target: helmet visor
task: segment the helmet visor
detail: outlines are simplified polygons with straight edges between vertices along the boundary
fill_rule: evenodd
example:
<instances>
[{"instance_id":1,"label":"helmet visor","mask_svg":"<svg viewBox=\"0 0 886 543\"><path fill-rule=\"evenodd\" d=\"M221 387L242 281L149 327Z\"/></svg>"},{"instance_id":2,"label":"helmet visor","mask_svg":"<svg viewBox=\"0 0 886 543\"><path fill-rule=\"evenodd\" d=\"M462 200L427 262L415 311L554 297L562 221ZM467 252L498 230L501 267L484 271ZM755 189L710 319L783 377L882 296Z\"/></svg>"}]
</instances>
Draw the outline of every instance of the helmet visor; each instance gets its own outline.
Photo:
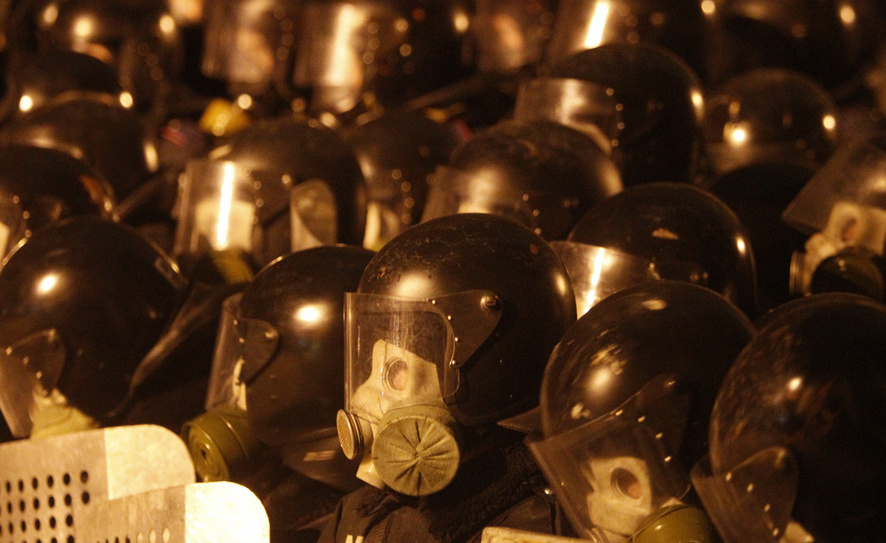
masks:
<instances>
[{"instance_id":1,"label":"helmet visor","mask_svg":"<svg viewBox=\"0 0 886 543\"><path fill-rule=\"evenodd\" d=\"M229 161L199 159L188 162L179 182L179 200L176 211L178 216L173 254L178 255L200 255L219 250L240 249L248 253L253 254L253 237L257 214L255 188L255 181L248 171Z\"/></svg>"},{"instance_id":2,"label":"helmet visor","mask_svg":"<svg viewBox=\"0 0 886 543\"><path fill-rule=\"evenodd\" d=\"M651 263L645 259L615 250L576 242L554 240L549 243L566 267L571 280L576 299L576 305L579 317L585 313L596 303L614 293L632 285L659 278Z\"/></svg>"},{"instance_id":3,"label":"helmet visor","mask_svg":"<svg viewBox=\"0 0 886 543\"><path fill-rule=\"evenodd\" d=\"M882 211L886 209L886 140L879 138L872 138L848 143L835 151L833 155L809 180L782 214L783 219L790 225L806 234L824 231L831 218L832 210L842 202L865 208Z\"/></svg>"},{"instance_id":4,"label":"helmet visor","mask_svg":"<svg viewBox=\"0 0 886 543\"><path fill-rule=\"evenodd\" d=\"M18 438L25 438L30 435L33 424L33 419L39 408L41 403L53 402L51 394L56 387L65 363L65 349L60 337L54 330L45 330L28 336L0 349L0 409L13 435Z\"/></svg>"},{"instance_id":5,"label":"helmet visor","mask_svg":"<svg viewBox=\"0 0 886 543\"><path fill-rule=\"evenodd\" d=\"M21 207L15 202L15 198L7 194L0 193L0 259L10 252L17 242L23 237L24 221Z\"/></svg>"},{"instance_id":6,"label":"helmet visor","mask_svg":"<svg viewBox=\"0 0 886 543\"><path fill-rule=\"evenodd\" d=\"M799 468L789 450L779 447L770 447L761 450L739 464L731 467L725 473L713 473L708 457L692 468L692 483L713 523L727 543L778 541L799 541L811 539L784 537L787 530L802 530L791 518L799 480Z\"/></svg>"},{"instance_id":7,"label":"helmet visor","mask_svg":"<svg viewBox=\"0 0 886 543\"><path fill-rule=\"evenodd\" d=\"M304 5L300 41L296 49L294 80L295 86L312 88L312 109L337 113L349 111L355 106L372 75L373 66L402 43L409 25L393 11L378 5L343 2L310 2Z\"/></svg>"},{"instance_id":8,"label":"helmet visor","mask_svg":"<svg viewBox=\"0 0 886 543\"><path fill-rule=\"evenodd\" d=\"M281 38L281 23L279 17L279 0L206 0L204 8L204 49L201 68L204 75L232 82L252 84L266 84L272 81L276 67Z\"/></svg>"},{"instance_id":9,"label":"helmet visor","mask_svg":"<svg viewBox=\"0 0 886 543\"><path fill-rule=\"evenodd\" d=\"M538 77L524 80L519 85L515 104L514 119L527 121L542 120L555 121L587 134L608 154L612 152L612 142L618 139L621 116L612 89L599 84L572 78Z\"/></svg>"},{"instance_id":10,"label":"helmet visor","mask_svg":"<svg viewBox=\"0 0 886 543\"><path fill-rule=\"evenodd\" d=\"M338 225L338 212L335 196L328 182L318 179L310 179L296 185L289 191L290 228L291 250L296 251L322 245L333 245L339 240Z\"/></svg>"},{"instance_id":11,"label":"helmet visor","mask_svg":"<svg viewBox=\"0 0 886 543\"><path fill-rule=\"evenodd\" d=\"M204 407L208 410L224 405L235 405L245 411L245 387L240 378L243 362L236 324L240 313L239 304L243 293L237 293L226 298L222 305L206 399Z\"/></svg>"},{"instance_id":12,"label":"helmet visor","mask_svg":"<svg viewBox=\"0 0 886 543\"><path fill-rule=\"evenodd\" d=\"M442 368L454 358L455 350L454 334L445 315L431 302L368 294L345 293L346 358L346 410L375 424L392 408L429 401L439 402L443 398L438 368Z\"/></svg>"},{"instance_id":13,"label":"helmet visor","mask_svg":"<svg viewBox=\"0 0 886 543\"><path fill-rule=\"evenodd\" d=\"M680 441L688 407L688 399L674 390L673 380L665 375L652 381L616 410L563 433L530 443L530 448L550 484L557 489L556 496L573 526L583 536L596 540L602 529L605 535L601 540L628 540L654 520L656 511L683 498L689 489L688 473L673 458L673 444Z\"/></svg>"}]
</instances>

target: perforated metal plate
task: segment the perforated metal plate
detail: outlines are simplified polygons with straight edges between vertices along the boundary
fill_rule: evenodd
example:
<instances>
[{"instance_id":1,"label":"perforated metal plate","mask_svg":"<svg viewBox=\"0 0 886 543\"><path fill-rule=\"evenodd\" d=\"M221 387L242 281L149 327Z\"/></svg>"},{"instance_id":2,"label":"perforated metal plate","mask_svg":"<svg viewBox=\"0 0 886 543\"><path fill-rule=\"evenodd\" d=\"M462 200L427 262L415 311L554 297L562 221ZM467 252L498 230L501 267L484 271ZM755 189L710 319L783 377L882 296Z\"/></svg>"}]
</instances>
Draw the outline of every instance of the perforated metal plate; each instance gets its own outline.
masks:
<instances>
[{"instance_id":1,"label":"perforated metal plate","mask_svg":"<svg viewBox=\"0 0 886 543\"><path fill-rule=\"evenodd\" d=\"M162 427L150 425L138 425L107 428L0 444L0 543L74 543L79 540L80 514L96 503L137 493L193 483L196 477L193 465L185 444L178 435Z\"/></svg>"},{"instance_id":2,"label":"perforated metal plate","mask_svg":"<svg viewBox=\"0 0 886 543\"><path fill-rule=\"evenodd\" d=\"M109 501L95 503L78 515L78 541L89 543L266 543L270 540L268 516L260 500L246 487L230 482L208 482L191 484L132 495Z\"/></svg>"}]
</instances>

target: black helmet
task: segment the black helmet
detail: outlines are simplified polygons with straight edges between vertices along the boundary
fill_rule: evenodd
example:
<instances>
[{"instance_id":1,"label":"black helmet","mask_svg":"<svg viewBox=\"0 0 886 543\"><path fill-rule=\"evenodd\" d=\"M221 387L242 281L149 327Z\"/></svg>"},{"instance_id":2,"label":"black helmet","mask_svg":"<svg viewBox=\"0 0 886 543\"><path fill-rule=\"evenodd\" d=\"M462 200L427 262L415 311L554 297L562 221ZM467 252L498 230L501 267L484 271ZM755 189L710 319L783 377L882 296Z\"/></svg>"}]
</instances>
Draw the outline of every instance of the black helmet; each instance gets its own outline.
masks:
<instances>
[{"instance_id":1,"label":"black helmet","mask_svg":"<svg viewBox=\"0 0 886 543\"><path fill-rule=\"evenodd\" d=\"M427 495L448 486L458 468L460 455L476 430L536 406L545 361L564 330L576 317L574 297L565 268L544 239L523 226L497 215L469 213L438 218L412 227L381 248L365 270L357 292L346 295L346 410L339 413L339 438L348 457L364 459L357 476L377 486L389 486L407 495ZM414 460L402 465L403 454Z\"/></svg>"},{"instance_id":2,"label":"black helmet","mask_svg":"<svg viewBox=\"0 0 886 543\"><path fill-rule=\"evenodd\" d=\"M343 403L344 355L343 305L345 292L356 290L364 269L374 252L356 246L334 245L301 250L279 258L262 269L229 304L232 319L223 320L208 397L208 407L218 412L189 422L183 431L193 453L199 474L206 480L225 474L233 476L255 470L255 466L238 465L236 455L226 454L225 435L213 434L212 425L205 424L239 404L248 426L236 439L244 443L254 440L278 451L287 466L309 477L343 489L353 488L356 465L343 456L335 428L336 413ZM205 447L211 447L215 463L202 459ZM237 424L228 424L225 432L238 431ZM232 392L236 386L243 388L237 395ZM212 472L224 463L224 469Z\"/></svg>"},{"instance_id":3,"label":"black helmet","mask_svg":"<svg viewBox=\"0 0 886 543\"><path fill-rule=\"evenodd\" d=\"M212 249L237 247L246 251L261 265L295 250L323 244L344 243L362 245L366 211L364 178L353 150L333 131L314 120L283 117L258 121L246 128L219 141L207 156L191 160L179 180L179 193L175 211L177 220L175 245L172 253L178 259L192 259Z\"/></svg>"},{"instance_id":4,"label":"black helmet","mask_svg":"<svg viewBox=\"0 0 886 543\"><path fill-rule=\"evenodd\" d=\"M98 175L113 187L115 199L121 204L135 191L155 176L159 170L159 165L155 140L135 112L124 107L118 100L94 93L76 93L51 101L43 106L18 115L0 128L0 142L26 144L62 150L83 161Z\"/></svg>"},{"instance_id":5,"label":"black helmet","mask_svg":"<svg viewBox=\"0 0 886 543\"><path fill-rule=\"evenodd\" d=\"M137 110L146 111L160 104L166 97L170 80L176 76L181 66L183 53L180 29L165 0L29 0L17 3L10 22L16 30L10 45L14 51L28 52L70 50L91 55L114 67L124 89L130 92Z\"/></svg>"},{"instance_id":6,"label":"black helmet","mask_svg":"<svg viewBox=\"0 0 886 543\"><path fill-rule=\"evenodd\" d=\"M649 260L661 278L686 281L702 285L722 294L753 318L758 306L756 268L750 240L743 225L733 210L709 191L688 183L658 182L629 187L594 207L579 220L566 240L613 249Z\"/></svg>"},{"instance_id":7,"label":"black helmet","mask_svg":"<svg viewBox=\"0 0 886 543\"><path fill-rule=\"evenodd\" d=\"M68 405L99 424L116 417L127 396L134 375L143 358L155 345L183 301L186 282L173 261L134 230L123 224L93 216L77 216L49 226L35 233L7 257L0 272L0 370L3 374L0 401L6 419L16 436L27 437L32 429L31 408L43 403Z\"/></svg>"},{"instance_id":8,"label":"black helmet","mask_svg":"<svg viewBox=\"0 0 886 543\"><path fill-rule=\"evenodd\" d=\"M453 150L463 141L452 128L416 112L403 111L399 112L386 112L364 123L341 130L341 137L352 147L360 164L366 181L367 207L366 230L363 243L365 247L376 249L407 228L419 222L424 208L428 190L428 177L438 165L446 164Z\"/></svg>"},{"instance_id":9,"label":"black helmet","mask_svg":"<svg viewBox=\"0 0 886 543\"><path fill-rule=\"evenodd\" d=\"M858 85L861 81L854 81L862 70L871 64L883 38L884 11L880 0L820 0L812 2L805 0L715 0L709 4L707 19L710 26L708 49L708 71L711 84L716 85L741 72L760 67L778 67L791 69L811 75L831 91L843 85Z\"/></svg>"},{"instance_id":10,"label":"black helmet","mask_svg":"<svg viewBox=\"0 0 886 543\"><path fill-rule=\"evenodd\" d=\"M600 301L567 330L548 361L540 394L540 413L544 440L531 441L531 448L577 533L594 541L631 540L652 525L659 531L676 507L692 504L686 496L690 487L689 470L707 451L709 416L720 384L736 356L752 337L754 327L743 313L717 293L685 282L662 280L626 288Z\"/></svg>"},{"instance_id":11,"label":"black helmet","mask_svg":"<svg viewBox=\"0 0 886 543\"><path fill-rule=\"evenodd\" d=\"M132 97L123 88L113 67L90 55L74 51L47 51L42 53L14 57L6 71L7 92L0 107L0 122L4 122L11 117L40 107L58 97L73 92L92 92L110 95L119 101L124 106L131 105Z\"/></svg>"},{"instance_id":12,"label":"black helmet","mask_svg":"<svg viewBox=\"0 0 886 543\"><path fill-rule=\"evenodd\" d=\"M781 68L759 68L738 74L706 94L704 124L705 154L714 173L722 173L753 161L772 161L793 162L817 168L827 160L837 144L838 132L838 116L837 107L830 93L818 82L805 74Z\"/></svg>"},{"instance_id":13,"label":"black helmet","mask_svg":"<svg viewBox=\"0 0 886 543\"><path fill-rule=\"evenodd\" d=\"M471 58L467 53L467 37L471 12L470 3L463 0L309 0L302 3L302 14L294 76L295 87L309 91L312 112L346 113L367 100L388 109L398 107L406 101L460 80L473 70Z\"/></svg>"},{"instance_id":14,"label":"black helmet","mask_svg":"<svg viewBox=\"0 0 886 543\"><path fill-rule=\"evenodd\" d=\"M70 216L88 214L110 219L114 211L113 192L109 186L91 172L85 164L64 152L35 146L9 144L0 146L0 240L0 255L6 255L20 240L28 238L34 232Z\"/></svg>"},{"instance_id":15,"label":"black helmet","mask_svg":"<svg viewBox=\"0 0 886 543\"><path fill-rule=\"evenodd\" d=\"M615 164L589 136L565 125L549 120L524 121L506 120L485 129L457 148L445 166L433 175L422 221L454 213L479 212L505 216L530 228L547 240L562 239L582 215L593 206L622 189L621 179Z\"/></svg>"},{"instance_id":16,"label":"black helmet","mask_svg":"<svg viewBox=\"0 0 886 543\"><path fill-rule=\"evenodd\" d=\"M653 43L672 51L689 64L696 73L703 76L705 68L704 39L705 23L701 3L693 0L560 0L545 58L547 63L554 63L574 53L610 43Z\"/></svg>"},{"instance_id":17,"label":"black helmet","mask_svg":"<svg viewBox=\"0 0 886 543\"><path fill-rule=\"evenodd\" d=\"M886 411L886 357L886 309L881 303L851 293L813 294L777 307L738 357L724 381L711 414L710 456L693 469L693 484L724 540L730 543L793 540L832 542L880 541L886 527L886 470L882 461L886 448L886 439L881 422Z\"/></svg>"},{"instance_id":18,"label":"black helmet","mask_svg":"<svg viewBox=\"0 0 886 543\"><path fill-rule=\"evenodd\" d=\"M704 106L702 85L697 75L684 61L668 50L651 43L630 43L616 42L581 51L542 67L539 71L545 76L578 79L592 82L612 89L614 98L621 106L622 126L615 150L625 186L654 181L692 182L699 174L702 149L702 125Z\"/></svg>"}]
</instances>

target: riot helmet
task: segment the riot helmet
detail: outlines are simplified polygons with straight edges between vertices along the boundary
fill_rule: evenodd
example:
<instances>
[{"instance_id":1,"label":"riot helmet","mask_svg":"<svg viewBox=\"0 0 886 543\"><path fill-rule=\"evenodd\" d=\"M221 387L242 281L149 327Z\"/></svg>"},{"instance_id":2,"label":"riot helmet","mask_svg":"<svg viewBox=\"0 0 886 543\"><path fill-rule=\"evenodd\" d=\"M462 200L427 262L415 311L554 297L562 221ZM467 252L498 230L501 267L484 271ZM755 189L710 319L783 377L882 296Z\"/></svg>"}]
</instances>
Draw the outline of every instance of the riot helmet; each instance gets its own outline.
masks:
<instances>
[{"instance_id":1,"label":"riot helmet","mask_svg":"<svg viewBox=\"0 0 886 543\"><path fill-rule=\"evenodd\" d=\"M0 146L0 250L1 259L22 240L26 239L40 229L74 215L94 215L109 219L113 216L115 204L111 188L93 173L80 161L61 151L33 146L10 144Z\"/></svg>"},{"instance_id":2,"label":"riot helmet","mask_svg":"<svg viewBox=\"0 0 886 543\"><path fill-rule=\"evenodd\" d=\"M260 446L275 448L288 467L313 479L344 489L353 488L357 464L344 458L336 433L336 413L343 403L344 355L343 304L345 292L355 290L365 267L374 253L359 246L333 245L301 250L278 258L264 268L237 294L226 300L227 318L222 319L207 399L208 414L189 422L182 432L190 446L198 472L205 480L233 476L255 470L247 462L262 455L245 447L239 455L228 453L227 435L233 432L237 443L255 442L254 450ZM230 422L218 433L211 422L218 418L237 420L238 412L242 425Z\"/></svg>"},{"instance_id":3,"label":"riot helmet","mask_svg":"<svg viewBox=\"0 0 886 543\"><path fill-rule=\"evenodd\" d=\"M375 250L407 228L419 222L424 208L428 190L428 177L436 167L446 163L454 149L463 141L450 127L417 112L402 111L384 113L359 125L343 129L340 133L344 141L352 147L361 166L366 183L367 215L363 246Z\"/></svg>"},{"instance_id":4,"label":"riot helmet","mask_svg":"<svg viewBox=\"0 0 886 543\"><path fill-rule=\"evenodd\" d=\"M279 101L291 94L290 78L293 62L293 50L297 37L297 0L206 0L203 9L203 21L204 43L200 69L203 74L226 83L228 97L235 98L244 93L257 101L274 97Z\"/></svg>"},{"instance_id":5,"label":"riot helmet","mask_svg":"<svg viewBox=\"0 0 886 543\"><path fill-rule=\"evenodd\" d=\"M657 182L632 186L596 205L579 220L566 240L617 250L649 260L661 278L685 281L705 286L723 295L750 316L754 316L758 309L756 268L752 246L745 227L732 209L709 191L689 183Z\"/></svg>"},{"instance_id":6,"label":"riot helmet","mask_svg":"<svg viewBox=\"0 0 886 543\"><path fill-rule=\"evenodd\" d=\"M125 108L115 99L111 99L106 95L77 93L56 99L40 107L19 115L0 127L0 142L34 145L62 150L81 160L112 187L118 204L123 205L131 195L149 185L159 171L158 155L155 140L133 110ZM126 214L121 213L121 218L128 220Z\"/></svg>"},{"instance_id":7,"label":"riot helmet","mask_svg":"<svg viewBox=\"0 0 886 543\"><path fill-rule=\"evenodd\" d=\"M422 221L454 213L489 213L505 216L530 228L547 240L563 239L575 223L590 207L621 190L621 180L617 167L601 148L587 135L563 124L546 120L527 121L505 120L485 129L455 149L447 163L436 171L429 180L430 187Z\"/></svg>"},{"instance_id":8,"label":"riot helmet","mask_svg":"<svg viewBox=\"0 0 886 543\"><path fill-rule=\"evenodd\" d=\"M177 220L173 256L182 261L193 260L208 251L236 247L248 252L260 266L293 251L314 246L339 243L362 244L366 213L364 178L354 152L335 132L316 121L304 118L282 118L260 120L240 131L221 139L207 155L190 160L179 180L179 192L174 212Z\"/></svg>"},{"instance_id":9,"label":"riot helmet","mask_svg":"<svg viewBox=\"0 0 886 543\"><path fill-rule=\"evenodd\" d=\"M830 93L818 82L805 74L781 68L759 68L738 74L706 94L704 128L705 154L714 173L722 173L753 161L791 161L817 168L827 160L836 146L838 137L837 107Z\"/></svg>"},{"instance_id":10,"label":"riot helmet","mask_svg":"<svg viewBox=\"0 0 886 543\"><path fill-rule=\"evenodd\" d=\"M0 407L15 436L20 437L104 424L123 415L134 377L144 357L152 350L180 307L188 285L172 260L128 225L84 214L55 223L37 232L6 257L0 272L0 374Z\"/></svg>"},{"instance_id":11,"label":"riot helmet","mask_svg":"<svg viewBox=\"0 0 886 543\"><path fill-rule=\"evenodd\" d=\"M742 72L761 67L781 67L804 73L817 80L832 92L846 94L842 87L862 83L858 74L871 63L883 37L883 6L878 0L823 0L812 2L805 0L715 0L705 3L708 28L708 70L710 85L717 85Z\"/></svg>"},{"instance_id":12,"label":"riot helmet","mask_svg":"<svg viewBox=\"0 0 886 543\"><path fill-rule=\"evenodd\" d=\"M701 164L704 99L701 81L687 63L670 51L653 43L636 43L614 42L577 52L541 67L538 72L543 76L584 80L612 89L614 98L621 108L622 124L615 151L625 186L655 181L670 181L687 182L694 181L699 174Z\"/></svg>"},{"instance_id":13,"label":"riot helmet","mask_svg":"<svg viewBox=\"0 0 886 543\"><path fill-rule=\"evenodd\" d=\"M131 94L134 106L141 112L159 108L168 95L170 81L178 75L182 60L182 45L180 29L165 0L27 0L17 5L12 19L18 34L13 45L24 52L71 50L91 55L114 67L123 88Z\"/></svg>"},{"instance_id":14,"label":"riot helmet","mask_svg":"<svg viewBox=\"0 0 886 543\"><path fill-rule=\"evenodd\" d=\"M704 39L705 22L700 2L690 0L561 0L555 18L545 57L546 63L555 63L575 53L609 43L653 43L672 51L692 67L693 71L703 77L705 72Z\"/></svg>"},{"instance_id":15,"label":"riot helmet","mask_svg":"<svg viewBox=\"0 0 886 543\"><path fill-rule=\"evenodd\" d=\"M492 424L537 406L539 386L547 357L564 331L576 318L574 297L565 268L545 240L524 226L500 216L480 212L445 216L413 226L383 246L367 266L357 291L345 297L346 361L345 409L338 413L338 433L347 457L361 459L357 477L373 485L413 496L431 495L448 486L456 474L462 457L481 442L481 436Z\"/></svg>"},{"instance_id":16,"label":"riot helmet","mask_svg":"<svg viewBox=\"0 0 886 543\"><path fill-rule=\"evenodd\" d=\"M38 54L14 57L6 71L7 93L0 105L0 123L13 116L40 107L58 97L73 92L92 92L110 95L118 100L126 107L131 106L132 97L121 85L113 67L88 54L74 51L49 51Z\"/></svg>"},{"instance_id":17,"label":"riot helmet","mask_svg":"<svg viewBox=\"0 0 886 543\"><path fill-rule=\"evenodd\" d=\"M615 293L596 304L567 330L548 360L540 395L541 435L529 444L577 534L593 541L640 541L645 530L674 534L672 530L703 530L704 513L687 511L694 499L690 494L689 470L707 451L709 418L719 386L733 361L753 335L753 325L743 313L717 293L690 283L664 280L635 285ZM696 534L678 541L714 541ZM700 521L700 527L680 525Z\"/></svg>"},{"instance_id":18,"label":"riot helmet","mask_svg":"<svg viewBox=\"0 0 886 543\"><path fill-rule=\"evenodd\" d=\"M831 157L808 181L784 210L782 216L786 223L808 237L803 249L795 252L791 265L791 292L797 295L809 294L811 277L821 262L848 247L859 247L881 256L886 246L886 202L881 181L886 167L886 142L880 134L848 141L840 145Z\"/></svg>"},{"instance_id":19,"label":"riot helmet","mask_svg":"<svg viewBox=\"0 0 886 543\"><path fill-rule=\"evenodd\" d=\"M725 542L797 541L878 541L883 535L886 474L882 460L886 440L880 420L886 409L883 378L886 347L886 308L880 303L852 293L831 293L806 296L775 309L734 362L721 387L711 414L709 457L698 463L692 473L693 485Z\"/></svg>"},{"instance_id":20,"label":"riot helmet","mask_svg":"<svg viewBox=\"0 0 886 543\"><path fill-rule=\"evenodd\" d=\"M470 4L462 0L399 0L386 2L378 0L308 0L302 3L302 17L293 78L295 86L309 96L309 111L316 115L325 112L337 115L352 111L366 101L388 109L395 108L407 101L460 80L473 71L473 63L467 50Z\"/></svg>"}]
</instances>

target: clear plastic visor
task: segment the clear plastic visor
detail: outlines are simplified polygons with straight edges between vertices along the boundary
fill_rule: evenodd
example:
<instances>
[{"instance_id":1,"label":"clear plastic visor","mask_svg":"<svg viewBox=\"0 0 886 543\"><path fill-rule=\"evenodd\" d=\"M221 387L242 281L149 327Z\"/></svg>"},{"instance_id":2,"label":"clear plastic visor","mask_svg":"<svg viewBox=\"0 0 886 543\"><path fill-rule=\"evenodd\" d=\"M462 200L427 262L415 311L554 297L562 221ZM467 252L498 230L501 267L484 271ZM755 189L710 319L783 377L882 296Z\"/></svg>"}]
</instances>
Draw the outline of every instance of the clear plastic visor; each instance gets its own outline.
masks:
<instances>
[{"instance_id":1,"label":"clear plastic visor","mask_svg":"<svg viewBox=\"0 0 886 543\"><path fill-rule=\"evenodd\" d=\"M237 293L226 298L222 305L211 370L205 405L207 411L220 406L236 406L246 411L246 403L245 384L241 381L240 376L243 364L243 359L236 324L239 317L241 293Z\"/></svg>"},{"instance_id":2,"label":"clear plastic visor","mask_svg":"<svg viewBox=\"0 0 886 543\"><path fill-rule=\"evenodd\" d=\"M550 245L558 255L568 271L576 298L577 316L581 317L594 305L601 300L618 291L641 282L660 279L651 262L639 257L611 249L577 242L551 240Z\"/></svg>"},{"instance_id":3,"label":"clear plastic visor","mask_svg":"<svg viewBox=\"0 0 886 543\"><path fill-rule=\"evenodd\" d=\"M808 235L825 230L834 208L842 202L853 204L861 208L868 208L886 211L886 140L878 139L867 139L848 143L836 150L832 156L810 179L784 211L782 217L791 226Z\"/></svg>"},{"instance_id":4,"label":"clear plastic visor","mask_svg":"<svg viewBox=\"0 0 886 543\"><path fill-rule=\"evenodd\" d=\"M179 201L176 208L177 222L173 255L200 255L219 250L240 249L252 255L254 230L257 220L255 182L249 172L232 162L203 159L189 161L179 180Z\"/></svg>"},{"instance_id":5,"label":"clear plastic visor","mask_svg":"<svg viewBox=\"0 0 886 543\"><path fill-rule=\"evenodd\" d=\"M26 227L21 207L18 205L16 197L0 192L0 261L6 258L5 257L25 234Z\"/></svg>"},{"instance_id":6,"label":"clear plastic visor","mask_svg":"<svg viewBox=\"0 0 886 543\"><path fill-rule=\"evenodd\" d=\"M270 83L274 76L282 36L279 0L206 0L203 10L204 20L204 49L201 68L204 75L232 82L253 84Z\"/></svg>"},{"instance_id":7,"label":"clear plastic visor","mask_svg":"<svg viewBox=\"0 0 886 543\"><path fill-rule=\"evenodd\" d=\"M770 447L759 451L739 464L722 473L713 473L709 458L702 459L692 470L692 483L712 521L726 543L735 543L801 541L813 541L791 517L799 482L799 467L789 450L781 447Z\"/></svg>"},{"instance_id":8,"label":"clear plastic visor","mask_svg":"<svg viewBox=\"0 0 886 543\"><path fill-rule=\"evenodd\" d=\"M571 78L537 77L522 81L518 88L513 116L517 120L531 121L536 120L546 120L555 121L587 134L608 154L612 153L613 142L618 140L621 123L621 117L618 104L614 97L612 89L598 84Z\"/></svg>"},{"instance_id":9,"label":"clear plastic visor","mask_svg":"<svg viewBox=\"0 0 886 543\"><path fill-rule=\"evenodd\" d=\"M345 317L346 337L345 370L346 390L345 407L347 411L372 423L376 423L390 410L397 407L429 401L438 404L442 398L440 370L453 360L455 352L454 335L446 316L431 302L368 294L345 293Z\"/></svg>"},{"instance_id":10,"label":"clear plastic visor","mask_svg":"<svg viewBox=\"0 0 886 543\"><path fill-rule=\"evenodd\" d=\"M530 448L573 526L581 535L595 541L628 541L656 518L656 512L683 499L690 487L688 469L679 465L673 457L673 443L679 443L685 426L688 401L685 396L674 394L668 384L670 377L662 376L647 385L617 409L603 416L560 434L530 442ZM579 417L582 406L578 404L573 410Z\"/></svg>"},{"instance_id":11,"label":"clear plastic visor","mask_svg":"<svg viewBox=\"0 0 886 543\"><path fill-rule=\"evenodd\" d=\"M34 418L42 403L48 405L58 400L51 394L56 387L65 363L65 350L61 339L54 330L45 330L26 337L0 350L0 409L13 435L18 438L27 438L31 433Z\"/></svg>"},{"instance_id":12,"label":"clear plastic visor","mask_svg":"<svg viewBox=\"0 0 886 543\"><path fill-rule=\"evenodd\" d=\"M348 111L355 106L368 81L372 76L373 68L378 59L388 55L404 42L409 23L393 11L377 6L344 2L315 2L308 2L304 7L301 21L300 40L296 48L296 58L293 79L297 87L313 88L312 109L337 113Z\"/></svg>"}]
</instances>

